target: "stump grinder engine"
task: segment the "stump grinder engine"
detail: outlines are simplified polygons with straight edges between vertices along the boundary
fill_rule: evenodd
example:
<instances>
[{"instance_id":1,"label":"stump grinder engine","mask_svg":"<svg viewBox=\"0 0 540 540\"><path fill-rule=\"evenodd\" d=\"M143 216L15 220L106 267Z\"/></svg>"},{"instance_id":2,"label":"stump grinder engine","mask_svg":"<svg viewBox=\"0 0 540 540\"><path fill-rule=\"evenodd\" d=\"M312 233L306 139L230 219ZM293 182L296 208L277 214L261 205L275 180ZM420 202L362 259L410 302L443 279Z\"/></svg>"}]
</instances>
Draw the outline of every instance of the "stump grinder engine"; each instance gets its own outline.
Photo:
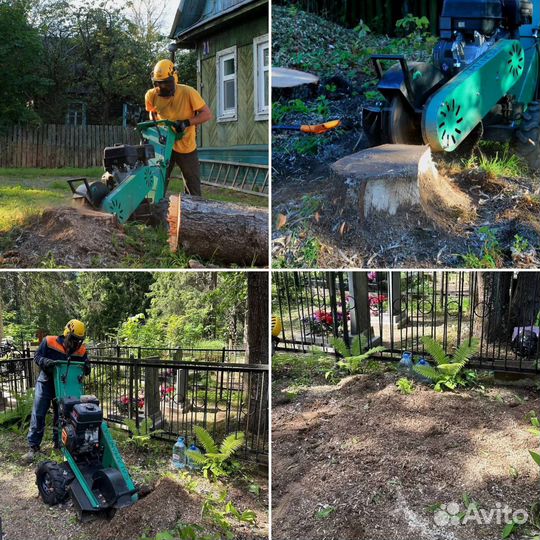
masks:
<instances>
[{"instance_id":1,"label":"stump grinder engine","mask_svg":"<svg viewBox=\"0 0 540 540\"><path fill-rule=\"evenodd\" d=\"M140 145L118 145L104 149L103 164L105 171L100 181L89 182L86 178L76 178L68 180L75 201L101 211L115 215L119 223L125 223L144 201L155 204L159 203L165 197L166 173L172 153L174 143L182 137L184 133L177 133L173 128L174 123L167 120L158 120L139 123L137 129L141 135L142 140Z\"/></svg>"},{"instance_id":2,"label":"stump grinder engine","mask_svg":"<svg viewBox=\"0 0 540 540\"><path fill-rule=\"evenodd\" d=\"M371 144L428 144L435 152L472 149L481 138L503 142L515 142L518 150L534 169L540 169L540 106L538 102L539 51L538 34L540 19L540 0L445 0L440 19L440 39L434 49L431 62L409 62L401 55L375 55L371 57L379 81L378 89L386 101L363 109L362 119L364 130ZM394 66L383 73L383 61L394 61Z\"/></svg>"},{"instance_id":3,"label":"stump grinder engine","mask_svg":"<svg viewBox=\"0 0 540 540\"><path fill-rule=\"evenodd\" d=\"M64 459L62 464L52 461L45 461L36 470L36 482L40 494L44 502L50 505L56 505L71 497L78 516L81 521L86 521L97 515L112 517L117 509L130 506L138 500L138 490L134 485L106 423L97 398L83 394L83 363L69 360L56 363L54 370L54 380L59 417L58 421L59 443Z\"/></svg>"}]
</instances>

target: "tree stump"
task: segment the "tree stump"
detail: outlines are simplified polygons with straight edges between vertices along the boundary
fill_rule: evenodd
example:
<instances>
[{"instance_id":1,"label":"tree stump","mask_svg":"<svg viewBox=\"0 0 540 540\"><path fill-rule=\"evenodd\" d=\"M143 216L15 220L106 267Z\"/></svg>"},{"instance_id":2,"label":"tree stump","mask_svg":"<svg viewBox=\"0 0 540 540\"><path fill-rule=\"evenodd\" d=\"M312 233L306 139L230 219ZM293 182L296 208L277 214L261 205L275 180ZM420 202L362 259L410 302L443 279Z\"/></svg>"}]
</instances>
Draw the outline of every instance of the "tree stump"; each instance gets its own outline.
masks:
<instances>
[{"instance_id":1,"label":"tree stump","mask_svg":"<svg viewBox=\"0 0 540 540\"><path fill-rule=\"evenodd\" d=\"M169 206L167 219L169 226L169 246L174 253L180 246L187 254L196 255L206 260L243 266L268 266L268 213L264 209L204 199L187 195L172 195L169 199Z\"/></svg>"}]
</instances>

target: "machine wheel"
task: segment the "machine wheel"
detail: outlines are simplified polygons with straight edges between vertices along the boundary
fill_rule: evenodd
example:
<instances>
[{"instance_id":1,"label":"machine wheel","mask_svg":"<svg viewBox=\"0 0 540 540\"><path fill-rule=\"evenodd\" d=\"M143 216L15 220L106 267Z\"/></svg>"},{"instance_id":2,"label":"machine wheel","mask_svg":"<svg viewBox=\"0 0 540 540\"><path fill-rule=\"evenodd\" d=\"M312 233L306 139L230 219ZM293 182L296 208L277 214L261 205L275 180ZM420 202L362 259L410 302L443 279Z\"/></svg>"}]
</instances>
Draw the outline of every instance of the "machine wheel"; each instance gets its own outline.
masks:
<instances>
[{"instance_id":1,"label":"machine wheel","mask_svg":"<svg viewBox=\"0 0 540 540\"><path fill-rule=\"evenodd\" d=\"M68 496L68 476L65 470L58 463L51 461L46 461L40 465L36 472L36 483L41 497L45 503L52 506L65 501Z\"/></svg>"},{"instance_id":2,"label":"machine wheel","mask_svg":"<svg viewBox=\"0 0 540 540\"><path fill-rule=\"evenodd\" d=\"M423 143L420 126L418 120L405 102L403 98L396 96L391 100L388 118L387 130L391 144L402 144L419 145Z\"/></svg>"},{"instance_id":3,"label":"machine wheel","mask_svg":"<svg viewBox=\"0 0 540 540\"><path fill-rule=\"evenodd\" d=\"M536 171L540 170L540 103L536 101L529 103L527 111L523 113L521 125L516 132L516 150L527 162L531 170Z\"/></svg>"}]
</instances>

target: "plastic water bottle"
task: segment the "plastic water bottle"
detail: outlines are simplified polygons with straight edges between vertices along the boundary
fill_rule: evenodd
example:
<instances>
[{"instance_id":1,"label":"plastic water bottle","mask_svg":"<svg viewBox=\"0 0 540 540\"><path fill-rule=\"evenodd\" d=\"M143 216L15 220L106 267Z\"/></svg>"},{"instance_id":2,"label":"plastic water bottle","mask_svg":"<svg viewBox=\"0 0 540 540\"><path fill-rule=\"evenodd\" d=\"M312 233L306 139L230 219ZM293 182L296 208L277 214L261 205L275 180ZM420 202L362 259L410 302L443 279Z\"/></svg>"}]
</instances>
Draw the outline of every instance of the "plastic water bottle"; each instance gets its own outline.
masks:
<instances>
[{"instance_id":1,"label":"plastic water bottle","mask_svg":"<svg viewBox=\"0 0 540 540\"><path fill-rule=\"evenodd\" d=\"M398 368L400 371L405 371L410 372L412 369L413 364L412 353L405 351L404 351L402 355L401 359L399 363Z\"/></svg>"},{"instance_id":2,"label":"plastic water bottle","mask_svg":"<svg viewBox=\"0 0 540 540\"><path fill-rule=\"evenodd\" d=\"M432 381L428 378L423 376L418 373L415 372L415 377L421 382L425 383L429 383ZM429 367L430 365L428 361L425 358L421 357L416 364L416 366L425 366Z\"/></svg>"},{"instance_id":3,"label":"plastic water bottle","mask_svg":"<svg viewBox=\"0 0 540 540\"><path fill-rule=\"evenodd\" d=\"M172 462L173 466L178 469L184 469L186 464L186 447L184 437L180 436L177 441L173 447Z\"/></svg>"},{"instance_id":4,"label":"plastic water bottle","mask_svg":"<svg viewBox=\"0 0 540 540\"><path fill-rule=\"evenodd\" d=\"M188 456L186 461L187 467L193 470L199 469L198 465L193 459ZM195 452L201 454L201 452L199 448L194 444L196 443L192 443L189 448L190 451Z\"/></svg>"}]
</instances>

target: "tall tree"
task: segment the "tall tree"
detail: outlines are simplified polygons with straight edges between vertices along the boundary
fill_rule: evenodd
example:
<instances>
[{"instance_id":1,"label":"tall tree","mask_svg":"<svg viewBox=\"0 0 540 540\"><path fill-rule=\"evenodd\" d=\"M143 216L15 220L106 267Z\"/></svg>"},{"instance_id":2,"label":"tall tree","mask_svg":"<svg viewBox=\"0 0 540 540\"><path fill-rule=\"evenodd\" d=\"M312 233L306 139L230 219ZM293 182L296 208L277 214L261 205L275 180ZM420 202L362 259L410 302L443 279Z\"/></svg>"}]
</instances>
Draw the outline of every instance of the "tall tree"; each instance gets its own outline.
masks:
<instances>
[{"instance_id":1,"label":"tall tree","mask_svg":"<svg viewBox=\"0 0 540 540\"><path fill-rule=\"evenodd\" d=\"M268 315L269 303L269 294L268 290L269 284L267 272L248 272L247 319L247 355L248 363L259 364L268 363L269 359L268 343L269 337L269 319Z\"/></svg>"},{"instance_id":2,"label":"tall tree","mask_svg":"<svg viewBox=\"0 0 540 540\"><path fill-rule=\"evenodd\" d=\"M151 303L148 295L153 278L151 272L102 272L96 273L80 272L77 278L77 285L79 290L81 306L80 311L80 318L87 324L89 333L94 339L101 340L115 334L119 325L129 317L139 313L145 313Z\"/></svg>"},{"instance_id":3,"label":"tall tree","mask_svg":"<svg viewBox=\"0 0 540 540\"><path fill-rule=\"evenodd\" d=\"M42 60L42 48L39 34L36 29L32 28L27 19L27 5L21 2L8 0L0 0L0 9L0 127L18 123L38 124L40 119L33 109L33 102L45 91L48 81L39 76L38 69Z\"/></svg>"}]
</instances>

